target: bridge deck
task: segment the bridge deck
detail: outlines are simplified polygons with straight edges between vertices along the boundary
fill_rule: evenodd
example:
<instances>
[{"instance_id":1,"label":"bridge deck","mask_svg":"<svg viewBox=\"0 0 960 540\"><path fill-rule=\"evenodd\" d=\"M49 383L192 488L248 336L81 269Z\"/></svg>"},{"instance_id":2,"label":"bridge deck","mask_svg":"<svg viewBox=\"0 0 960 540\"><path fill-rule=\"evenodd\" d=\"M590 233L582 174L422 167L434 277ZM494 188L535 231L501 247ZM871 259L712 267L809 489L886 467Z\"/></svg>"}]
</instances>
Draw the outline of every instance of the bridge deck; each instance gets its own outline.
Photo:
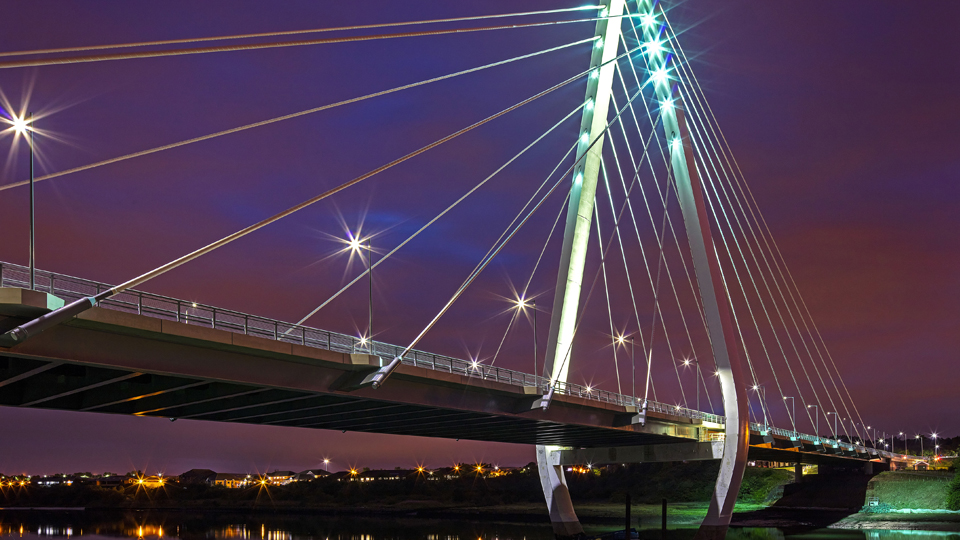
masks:
<instances>
[{"instance_id":1,"label":"bridge deck","mask_svg":"<svg viewBox=\"0 0 960 540\"><path fill-rule=\"evenodd\" d=\"M56 327L16 347L0 350L0 405L32 407L219 421L538 444L581 446L620 446L696 439L699 433L694 420L663 415L664 422L639 431L630 426L626 408L566 395L558 396L549 411L530 411L530 399L540 394L525 394L524 387L404 365L381 390L349 389L353 378L372 369L369 355L341 353L95 307L68 324ZM20 318L6 318L8 326Z\"/></svg>"},{"instance_id":2,"label":"bridge deck","mask_svg":"<svg viewBox=\"0 0 960 540\"><path fill-rule=\"evenodd\" d=\"M0 348L0 405L17 406L341 430L589 448L706 441L722 430L722 417L661 404L649 412L646 425L631 424L633 397L586 391L571 385L556 395L549 411L530 410L531 401L544 392L535 376L507 370L490 371L463 361L434 355L426 363L417 358L401 367L381 390L353 389L350 384L372 369L377 357L356 353L356 343L345 350L329 350L303 340L287 339L276 329L266 337L219 327L215 310L204 325L201 317L177 314L177 320L160 317L144 307L150 295L142 294L134 306L138 313L96 307L77 318L10 349ZM814 437L804 436L808 445L798 448L788 443L792 432L769 430L775 445L758 436L751 451L753 459L798 460L797 452L810 455L802 460L872 458L854 453L852 445L832 453L810 447ZM0 331L42 312L45 300L26 301L0 304ZM62 294L58 286L69 278L48 274L51 289ZM11 286L10 266L0 264L0 281ZM167 299L192 307L189 302Z\"/></svg>"}]
</instances>

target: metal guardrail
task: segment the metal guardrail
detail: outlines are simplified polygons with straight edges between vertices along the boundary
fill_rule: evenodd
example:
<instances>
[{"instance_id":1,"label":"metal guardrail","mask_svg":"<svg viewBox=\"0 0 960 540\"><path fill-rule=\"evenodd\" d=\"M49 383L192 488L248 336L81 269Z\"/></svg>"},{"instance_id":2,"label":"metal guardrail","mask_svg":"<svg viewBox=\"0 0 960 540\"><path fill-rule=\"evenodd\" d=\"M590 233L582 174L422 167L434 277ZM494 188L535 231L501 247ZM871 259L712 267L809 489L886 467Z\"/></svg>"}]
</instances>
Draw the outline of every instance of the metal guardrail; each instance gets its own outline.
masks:
<instances>
[{"instance_id":1,"label":"metal guardrail","mask_svg":"<svg viewBox=\"0 0 960 540\"><path fill-rule=\"evenodd\" d=\"M392 359L403 352L403 347L375 341L371 343L356 337L217 307L136 290L128 290L100 303L100 307L184 323L344 353L364 353ZM402 359L402 364L519 386L531 386L546 394L550 384L549 378L508 369L412 349ZM108 284L37 269L36 274L36 290L49 293L68 301L94 295L110 288ZM572 383L560 383L554 392L610 404L639 407L643 402L640 398ZM724 416L648 400L647 410L724 425ZM0 287L30 288L28 267L0 261ZM814 442L837 443L830 439L751 422L752 430ZM841 442L844 451L856 451L857 446ZM886 451L877 451L885 457L903 457ZM909 455L908 459L923 459Z\"/></svg>"},{"instance_id":2,"label":"metal guardrail","mask_svg":"<svg viewBox=\"0 0 960 540\"><path fill-rule=\"evenodd\" d=\"M128 290L99 303L100 307L188 324L213 328L343 353L360 353L371 354L390 359L403 352L403 347L376 341L371 343L357 337L212 306L137 290ZM485 364L412 349L403 357L402 364L519 386L531 386L546 394L550 384L549 378ZM36 274L36 290L49 293L68 301L94 295L110 288L108 284L37 269ZM572 383L561 383L554 392L601 402L626 406L639 406L643 399ZM648 410L723 424L723 416L648 400ZM16 264L0 262L0 286L29 288L29 268Z\"/></svg>"}]
</instances>

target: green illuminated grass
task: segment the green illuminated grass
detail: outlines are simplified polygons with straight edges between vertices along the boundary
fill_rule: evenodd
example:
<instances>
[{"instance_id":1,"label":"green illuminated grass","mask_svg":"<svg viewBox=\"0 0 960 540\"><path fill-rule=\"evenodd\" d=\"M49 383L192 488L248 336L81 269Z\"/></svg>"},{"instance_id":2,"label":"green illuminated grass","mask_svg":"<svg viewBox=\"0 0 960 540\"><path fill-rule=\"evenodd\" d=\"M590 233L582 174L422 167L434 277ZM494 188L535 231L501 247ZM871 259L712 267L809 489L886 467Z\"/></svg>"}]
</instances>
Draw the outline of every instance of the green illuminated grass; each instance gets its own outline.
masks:
<instances>
[{"instance_id":1,"label":"green illuminated grass","mask_svg":"<svg viewBox=\"0 0 960 540\"><path fill-rule=\"evenodd\" d=\"M895 509L947 509L947 497L951 478L938 475L918 473L906 471L904 472L885 472L878 475L871 481L867 493L867 497L877 497L880 503L887 505Z\"/></svg>"}]
</instances>

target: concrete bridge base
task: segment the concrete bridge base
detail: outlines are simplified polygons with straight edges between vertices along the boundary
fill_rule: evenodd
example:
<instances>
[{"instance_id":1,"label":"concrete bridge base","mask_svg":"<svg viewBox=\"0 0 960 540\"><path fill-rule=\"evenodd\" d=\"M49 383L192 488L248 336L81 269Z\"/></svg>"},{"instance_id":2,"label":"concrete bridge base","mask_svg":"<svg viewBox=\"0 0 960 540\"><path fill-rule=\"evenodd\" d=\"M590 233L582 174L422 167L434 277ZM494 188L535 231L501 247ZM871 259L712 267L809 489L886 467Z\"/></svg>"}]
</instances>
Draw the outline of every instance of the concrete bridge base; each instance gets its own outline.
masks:
<instances>
[{"instance_id":1,"label":"concrete bridge base","mask_svg":"<svg viewBox=\"0 0 960 540\"><path fill-rule=\"evenodd\" d=\"M555 536L559 538L572 538L582 535L584 531L576 515L565 479L560 458L560 448L551 446L537 445L537 461L539 474Z\"/></svg>"}]
</instances>

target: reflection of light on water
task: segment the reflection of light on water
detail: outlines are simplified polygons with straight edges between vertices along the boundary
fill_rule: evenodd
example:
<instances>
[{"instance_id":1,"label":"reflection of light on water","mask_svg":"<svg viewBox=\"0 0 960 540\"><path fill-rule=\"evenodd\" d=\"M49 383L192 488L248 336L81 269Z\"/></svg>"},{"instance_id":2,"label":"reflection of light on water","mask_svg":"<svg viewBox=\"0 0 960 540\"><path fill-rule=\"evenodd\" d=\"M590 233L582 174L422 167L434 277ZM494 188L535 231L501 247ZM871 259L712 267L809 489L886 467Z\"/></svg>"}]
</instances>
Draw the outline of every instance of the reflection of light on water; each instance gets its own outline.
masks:
<instances>
[{"instance_id":1,"label":"reflection of light on water","mask_svg":"<svg viewBox=\"0 0 960 540\"><path fill-rule=\"evenodd\" d=\"M533 527L516 524L493 525L479 521L466 524L440 521L427 523L403 520L370 520L359 525L354 521L338 518L303 521L298 517L296 522L272 521L271 530L263 522L258 530L255 523L231 523L227 521L208 521L197 530L191 525L182 530L193 540L258 540L258 534L261 540L542 540L553 537L539 525ZM80 517L26 519L21 523L11 515L0 512L0 540L51 540L53 536L65 540L179 540L181 529L169 518L148 517L142 514L132 520L130 515L123 519L92 522L78 521ZM819 530L800 536L790 536L795 540L960 540L960 532L867 530ZM726 540L784 540L784 532L775 528L733 528L726 535ZM161 526L157 523L162 520L167 525ZM668 536L671 540L682 536Z\"/></svg>"},{"instance_id":2,"label":"reflection of light on water","mask_svg":"<svg viewBox=\"0 0 960 540\"><path fill-rule=\"evenodd\" d=\"M933 540L960 540L960 533L953 532L937 531L903 530L863 530L866 540L915 540L919 537L924 537Z\"/></svg>"}]
</instances>

